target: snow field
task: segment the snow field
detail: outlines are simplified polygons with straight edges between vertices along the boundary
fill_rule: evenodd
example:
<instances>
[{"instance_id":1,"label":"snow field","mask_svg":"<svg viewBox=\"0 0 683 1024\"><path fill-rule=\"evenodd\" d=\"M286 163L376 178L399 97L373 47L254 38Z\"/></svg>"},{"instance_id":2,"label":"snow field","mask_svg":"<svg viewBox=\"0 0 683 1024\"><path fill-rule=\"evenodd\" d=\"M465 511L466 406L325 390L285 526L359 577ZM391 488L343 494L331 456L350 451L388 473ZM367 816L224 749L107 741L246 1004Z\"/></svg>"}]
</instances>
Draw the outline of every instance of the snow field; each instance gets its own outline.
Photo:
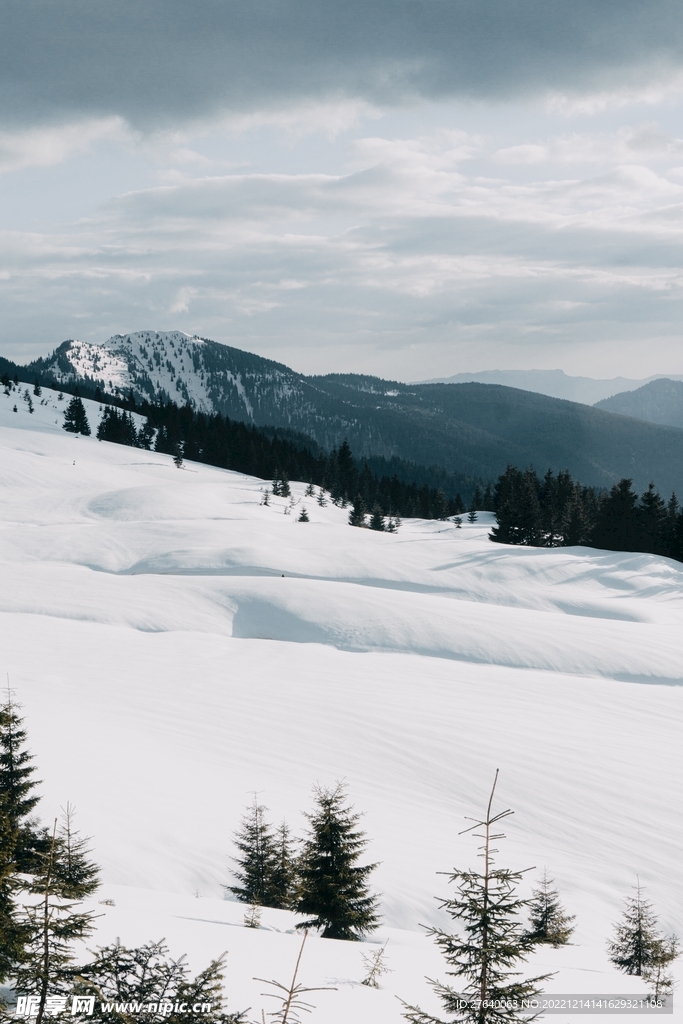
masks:
<instances>
[{"instance_id":1,"label":"snow field","mask_svg":"<svg viewBox=\"0 0 683 1024\"><path fill-rule=\"evenodd\" d=\"M604 940L638 872L668 931L683 929L683 901L678 880L683 830L680 811L681 777L683 566L652 556L591 551L506 549L489 543L487 515L476 525L408 521L395 536L348 528L346 510L320 506L294 484L294 506L271 495L271 507L258 505L265 482L191 463L179 472L168 457L65 434L48 404L14 412L0 391L0 651L22 703L43 786L42 816L50 819L68 799L77 805L80 825L91 836L115 908L101 907L98 943L119 936L129 944L166 936L174 955L186 951L197 968L227 948L229 1005L268 1008L252 975L283 979L291 973L297 949L293 915L265 910L261 931L242 928L243 906L220 899L229 877L232 833L254 790L277 822L283 815L300 834L314 783L345 778L371 840L367 857L381 862L373 881L383 896L384 925L372 942L389 937L389 974L378 993L361 986L360 945L308 939L305 983L339 985L339 993L318 993L312 1021L399 1022L395 993L434 1008L424 975L444 977L443 963L417 925L442 920L433 897L448 890L438 871L475 864L475 840L457 834L485 805L495 768L500 767L499 804L513 808L499 862L513 867L548 866L578 924L573 947L538 952L531 969L560 968L548 987L558 991L640 992L643 985L610 969ZM312 522L295 522L303 502Z\"/></svg>"}]
</instances>

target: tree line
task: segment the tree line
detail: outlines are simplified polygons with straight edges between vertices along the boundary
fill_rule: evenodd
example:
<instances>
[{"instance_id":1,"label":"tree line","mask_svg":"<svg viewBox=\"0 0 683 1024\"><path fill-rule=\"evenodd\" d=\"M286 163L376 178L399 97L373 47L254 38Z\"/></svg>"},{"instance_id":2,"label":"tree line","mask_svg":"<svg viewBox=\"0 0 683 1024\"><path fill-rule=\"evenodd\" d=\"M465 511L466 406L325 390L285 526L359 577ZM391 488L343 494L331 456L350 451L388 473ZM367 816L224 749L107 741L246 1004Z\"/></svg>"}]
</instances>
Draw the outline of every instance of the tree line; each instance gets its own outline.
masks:
<instances>
[{"instance_id":1,"label":"tree line","mask_svg":"<svg viewBox=\"0 0 683 1024\"><path fill-rule=\"evenodd\" d=\"M631 479L624 478L606 492L574 482L567 470L554 474L550 469L541 480L531 467L525 471L509 466L494 487L494 506L497 522L490 535L491 539L500 543L547 547L583 545L602 549L660 554L683 562L683 514L675 492L666 502L652 484L640 496L634 491Z\"/></svg>"},{"instance_id":2,"label":"tree line","mask_svg":"<svg viewBox=\"0 0 683 1024\"><path fill-rule=\"evenodd\" d=\"M242 473L266 480L300 480L324 488L336 503L345 506L360 498L364 509L369 512L378 507L384 517L442 519L466 511L460 492L448 499L442 489L400 479L395 471L391 476L379 475L366 460L356 461L346 440L328 454L307 436L279 428L257 427L221 415L196 412L189 406L180 407L172 403L136 404L131 395L126 408L107 405L97 431L97 439L148 449ZM90 427L81 397L74 395L65 412L64 429L89 435ZM486 483L462 478L472 499L478 493L482 509L493 502L492 490ZM145 423L137 427L132 411L145 417ZM394 470L399 460L391 460ZM374 460L375 465L382 465L382 460Z\"/></svg>"},{"instance_id":3,"label":"tree line","mask_svg":"<svg viewBox=\"0 0 683 1024\"><path fill-rule=\"evenodd\" d=\"M227 1013L223 993L223 957L213 961L193 979L182 957L173 961L162 941L131 948L117 943L94 950L88 963L77 963L74 946L94 931L95 911L83 906L99 890L99 868L90 858L89 842L74 826L74 810L68 803L60 821L47 828L38 821L35 770L19 708L10 691L0 709L0 978L15 996L17 1014L42 1024L45 1019L131 1024L130 1006L136 1004L135 1019L143 1024L201 1024L249 1024L245 1012ZM447 875L454 892L440 902L459 930L428 929L458 984L431 983L451 1020L474 1024L501 1024L529 1018L519 1001L535 996L549 975L520 978L520 967L539 944L561 947L569 942L574 926L547 871L528 899L518 893L525 872L495 865L493 842L503 839L499 823L513 811L492 811L497 772L485 815L465 831L474 833L483 863L480 869L455 869ZM342 783L332 788L315 787L315 806L306 816L308 827L297 851L286 823L273 829L255 797L235 834L236 866L233 883L225 886L226 892L248 906L244 926L259 928L261 907L289 908L304 917L297 928L317 930L324 939L355 940L379 928L379 896L371 891L369 879L377 864L360 862L369 842ZM679 954L677 939L660 931L654 909L638 883L608 943L609 959L621 972L643 978L653 999L665 999L674 989L669 967ZM385 946L363 959L368 971L363 983L376 987L386 970ZM296 971L289 989L277 982L265 982L283 991L281 1023L298 993L315 990L296 985ZM440 1019L404 1002L404 1017L412 1024L444 1024ZM13 1020L0 997L0 1020Z\"/></svg>"}]
</instances>

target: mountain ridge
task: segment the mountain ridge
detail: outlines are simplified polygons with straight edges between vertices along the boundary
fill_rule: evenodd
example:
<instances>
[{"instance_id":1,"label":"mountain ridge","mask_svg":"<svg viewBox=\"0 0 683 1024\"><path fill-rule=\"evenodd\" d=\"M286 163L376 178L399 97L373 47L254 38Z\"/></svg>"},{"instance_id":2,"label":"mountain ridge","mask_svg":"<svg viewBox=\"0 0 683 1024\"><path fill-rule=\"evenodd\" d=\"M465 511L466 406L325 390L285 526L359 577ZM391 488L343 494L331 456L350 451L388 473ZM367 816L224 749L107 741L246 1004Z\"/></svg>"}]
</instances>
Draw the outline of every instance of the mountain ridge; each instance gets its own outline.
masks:
<instances>
[{"instance_id":1,"label":"mountain ridge","mask_svg":"<svg viewBox=\"0 0 683 1024\"><path fill-rule=\"evenodd\" d=\"M683 429L647 423L578 403L495 384L406 384L359 373L305 376L280 363L206 339L177 332L145 331L111 337L101 346L73 341L63 343L51 356L26 366L27 375L52 376L58 382L87 382L119 395L189 404L198 411L213 412L260 426L274 426L306 434L328 451L346 437L357 457L397 457L422 466L434 466L492 481L510 464L558 471L566 468L583 483L606 488L627 475L641 491L652 479L664 492L683 491Z\"/></svg>"},{"instance_id":2,"label":"mountain ridge","mask_svg":"<svg viewBox=\"0 0 683 1024\"><path fill-rule=\"evenodd\" d=\"M655 380L664 378L678 380L683 379L674 375L659 374L640 379L633 379L619 376L605 379L569 375L560 369L548 370L532 369L530 370L490 370L471 373L464 372L447 377L435 378L418 382L422 384L441 383L490 383L517 388L589 405L595 405L604 400L620 393L631 392Z\"/></svg>"},{"instance_id":3,"label":"mountain ridge","mask_svg":"<svg viewBox=\"0 0 683 1024\"><path fill-rule=\"evenodd\" d=\"M621 393L599 402L595 406L606 411L639 419L647 422L683 428L683 382L672 378L659 378L636 390Z\"/></svg>"}]
</instances>

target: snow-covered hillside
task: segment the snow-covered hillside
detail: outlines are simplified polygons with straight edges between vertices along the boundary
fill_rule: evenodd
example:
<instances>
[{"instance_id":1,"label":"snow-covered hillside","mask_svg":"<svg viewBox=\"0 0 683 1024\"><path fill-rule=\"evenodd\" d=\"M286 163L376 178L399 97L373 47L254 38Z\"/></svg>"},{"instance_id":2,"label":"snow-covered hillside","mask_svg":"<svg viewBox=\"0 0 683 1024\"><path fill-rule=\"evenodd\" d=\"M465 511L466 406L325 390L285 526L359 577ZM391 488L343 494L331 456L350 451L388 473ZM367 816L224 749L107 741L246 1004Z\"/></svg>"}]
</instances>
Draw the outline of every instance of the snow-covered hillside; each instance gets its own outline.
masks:
<instances>
[{"instance_id":1,"label":"snow-covered hillside","mask_svg":"<svg viewBox=\"0 0 683 1024\"><path fill-rule=\"evenodd\" d=\"M41 814L48 820L70 799L103 867L105 881L97 941L141 942L165 936L174 955L187 951L195 967L227 949L229 1006L269 1009L253 977L289 977L298 945L293 914L266 910L260 930L242 928L244 906L221 898L230 875L231 837L254 790L277 823L283 816L301 834L313 784L345 779L372 842L367 856L380 862L373 882L382 895L384 923L371 942L388 940L389 974L378 992L362 986L361 945L311 938L304 963L303 982L339 988L313 996L312 1024L399 1024L398 995L436 1009L424 976L444 977L444 964L418 925L442 920L433 897L448 890L440 871L475 865L476 841L460 835L464 816L481 813L498 766L500 807L514 808L498 862L515 867L548 866L578 924L573 947L538 951L531 969L559 971L546 987L557 992L640 992L643 983L616 973L607 962L605 940L638 873L667 931L683 931L681 780L683 707L683 566L652 556L573 549L506 549L489 543L487 515L474 525L409 520L395 536L348 527L347 511L304 497L304 484L293 485L294 507L284 498L260 505L264 482L196 464L177 470L169 457L64 433L57 398L46 393L32 415L17 394L0 395L0 612L2 664L23 704L42 783ZM303 504L312 521L296 522Z\"/></svg>"}]
</instances>

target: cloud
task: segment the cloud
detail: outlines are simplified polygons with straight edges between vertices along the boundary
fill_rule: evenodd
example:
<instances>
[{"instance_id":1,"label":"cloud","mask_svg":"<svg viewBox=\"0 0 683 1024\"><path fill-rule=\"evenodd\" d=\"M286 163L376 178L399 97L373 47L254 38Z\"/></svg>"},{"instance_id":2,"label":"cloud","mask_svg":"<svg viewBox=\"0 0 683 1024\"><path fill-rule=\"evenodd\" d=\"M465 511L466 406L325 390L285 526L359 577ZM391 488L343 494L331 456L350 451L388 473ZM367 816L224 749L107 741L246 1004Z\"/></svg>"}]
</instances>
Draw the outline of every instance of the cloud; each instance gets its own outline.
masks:
<instances>
[{"instance_id":1,"label":"cloud","mask_svg":"<svg viewBox=\"0 0 683 1024\"><path fill-rule=\"evenodd\" d=\"M130 0L54 2L50 0L4 0L0 52L0 110L7 124L117 117L146 132L201 118L275 111L286 121L290 107L334 101L342 112L350 101L385 107L425 98L462 97L507 99L539 92L553 94L556 107L582 101L599 106L667 89L683 65L683 25L677 0L646 4L639 0L620 0L617 10L612 0L488 0L391 0L348 0L344 3L322 3L314 0L164 0L163 4Z\"/></svg>"},{"instance_id":2,"label":"cloud","mask_svg":"<svg viewBox=\"0 0 683 1024\"><path fill-rule=\"evenodd\" d=\"M647 122L632 126L624 126L614 133L601 135L574 133L553 138L542 144L525 143L499 149L492 154L494 162L504 165L527 165L551 163L566 164L597 163L620 163L652 159L680 159L683 155L683 140L665 133L656 122Z\"/></svg>"},{"instance_id":3,"label":"cloud","mask_svg":"<svg viewBox=\"0 0 683 1024\"><path fill-rule=\"evenodd\" d=\"M87 152L92 146L102 142L130 142L134 136L121 117L112 116L66 124L0 131L0 173L20 170L31 167L50 167Z\"/></svg>"},{"instance_id":4,"label":"cloud","mask_svg":"<svg viewBox=\"0 0 683 1024\"><path fill-rule=\"evenodd\" d=\"M226 173L128 192L105 203L96 214L50 232L5 232L1 239L8 275L0 284L5 331L13 337L48 338L39 351L72 334L94 340L147 323L177 327L279 358L309 370L357 369L416 378L440 366L457 341L458 351L484 352L558 345L566 352L589 344L643 347L654 358L656 339L677 339L683 302L683 180L645 162L664 154L680 167L679 143L652 125L623 128L609 136L569 140L591 152L626 154L630 162L597 164L591 173L539 176L539 164L514 164L515 177L492 177L486 139L462 131L440 130L416 138L368 136L352 143L347 170L334 173ZM570 145L557 137L539 143L544 152Z\"/></svg>"}]
</instances>

